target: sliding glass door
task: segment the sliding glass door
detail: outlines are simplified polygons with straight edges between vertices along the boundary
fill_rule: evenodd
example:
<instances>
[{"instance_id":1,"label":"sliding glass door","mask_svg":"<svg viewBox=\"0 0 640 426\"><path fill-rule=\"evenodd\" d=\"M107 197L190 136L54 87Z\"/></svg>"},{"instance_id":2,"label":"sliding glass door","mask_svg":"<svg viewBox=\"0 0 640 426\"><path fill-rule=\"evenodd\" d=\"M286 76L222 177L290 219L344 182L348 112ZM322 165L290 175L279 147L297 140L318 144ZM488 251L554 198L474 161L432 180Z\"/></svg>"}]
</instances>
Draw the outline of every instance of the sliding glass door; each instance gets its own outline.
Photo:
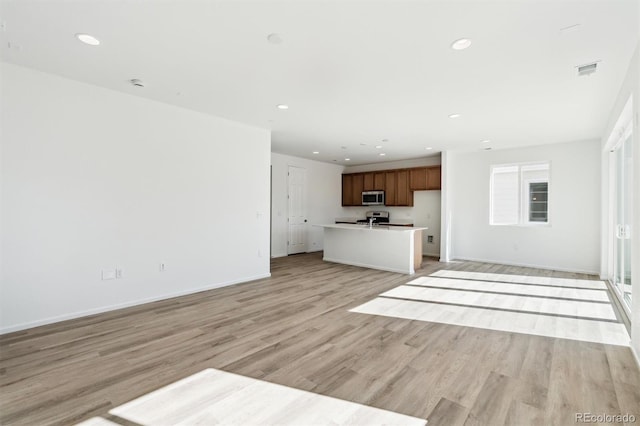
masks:
<instances>
[{"instance_id":1,"label":"sliding glass door","mask_svg":"<svg viewBox=\"0 0 640 426\"><path fill-rule=\"evenodd\" d=\"M627 132L613 150L615 177L615 199L614 254L614 270L613 283L618 296L627 310L631 310L631 244L632 194L633 165L632 140L631 132Z\"/></svg>"}]
</instances>

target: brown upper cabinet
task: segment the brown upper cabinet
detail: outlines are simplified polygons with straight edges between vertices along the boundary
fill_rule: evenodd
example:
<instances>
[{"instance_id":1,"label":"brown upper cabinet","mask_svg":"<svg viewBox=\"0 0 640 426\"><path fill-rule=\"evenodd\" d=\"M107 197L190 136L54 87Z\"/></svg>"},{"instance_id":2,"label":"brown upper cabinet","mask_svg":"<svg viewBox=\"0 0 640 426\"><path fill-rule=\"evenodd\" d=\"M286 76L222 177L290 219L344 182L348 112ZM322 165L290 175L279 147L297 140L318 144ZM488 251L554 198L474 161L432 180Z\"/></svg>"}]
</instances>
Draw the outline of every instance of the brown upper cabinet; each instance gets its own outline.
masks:
<instances>
[{"instance_id":1,"label":"brown upper cabinet","mask_svg":"<svg viewBox=\"0 0 640 426\"><path fill-rule=\"evenodd\" d=\"M420 168L414 168L409 170L409 186L411 191L420 190L427 190L427 168Z\"/></svg>"},{"instance_id":2,"label":"brown upper cabinet","mask_svg":"<svg viewBox=\"0 0 640 426\"><path fill-rule=\"evenodd\" d=\"M384 171L382 172L374 172L374 190L385 190L386 173Z\"/></svg>"},{"instance_id":3,"label":"brown upper cabinet","mask_svg":"<svg viewBox=\"0 0 640 426\"><path fill-rule=\"evenodd\" d=\"M364 173L363 177L364 187L363 186L364 191L370 191L375 189L374 180L374 176L373 172L367 172L369 173Z\"/></svg>"},{"instance_id":4,"label":"brown upper cabinet","mask_svg":"<svg viewBox=\"0 0 640 426\"><path fill-rule=\"evenodd\" d=\"M353 194L353 205L362 205L362 193L364 189L364 174L353 174L353 186L352 190Z\"/></svg>"},{"instance_id":5,"label":"brown upper cabinet","mask_svg":"<svg viewBox=\"0 0 640 426\"><path fill-rule=\"evenodd\" d=\"M394 206L396 202L396 171L386 171L385 174L385 205L390 206Z\"/></svg>"},{"instance_id":6,"label":"brown upper cabinet","mask_svg":"<svg viewBox=\"0 0 640 426\"><path fill-rule=\"evenodd\" d=\"M385 190L385 172L367 172L363 174L364 184L364 191Z\"/></svg>"},{"instance_id":7,"label":"brown upper cabinet","mask_svg":"<svg viewBox=\"0 0 640 426\"><path fill-rule=\"evenodd\" d=\"M342 174L342 206L353 206L353 175L349 174Z\"/></svg>"},{"instance_id":8,"label":"brown upper cabinet","mask_svg":"<svg viewBox=\"0 0 640 426\"><path fill-rule=\"evenodd\" d=\"M441 190L441 166L430 167L426 168L427 180L427 190Z\"/></svg>"},{"instance_id":9,"label":"brown upper cabinet","mask_svg":"<svg viewBox=\"0 0 640 426\"><path fill-rule=\"evenodd\" d=\"M413 197L410 189L409 182L409 170L406 169L396 170L396 206L413 206Z\"/></svg>"},{"instance_id":10,"label":"brown upper cabinet","mask_svg":"<svg viewBox=\"0 0 640 426\"><path fill-rule=\"evenodd\" d=\"M426 190L441 190L441 166L429 166L407 169L387 170L371 172L347 174L342 174L342 206L361 206L361 195L363 191L380 190L385 190L385 206L413 206L413 191Z\"/></svg>"}]
</instances>

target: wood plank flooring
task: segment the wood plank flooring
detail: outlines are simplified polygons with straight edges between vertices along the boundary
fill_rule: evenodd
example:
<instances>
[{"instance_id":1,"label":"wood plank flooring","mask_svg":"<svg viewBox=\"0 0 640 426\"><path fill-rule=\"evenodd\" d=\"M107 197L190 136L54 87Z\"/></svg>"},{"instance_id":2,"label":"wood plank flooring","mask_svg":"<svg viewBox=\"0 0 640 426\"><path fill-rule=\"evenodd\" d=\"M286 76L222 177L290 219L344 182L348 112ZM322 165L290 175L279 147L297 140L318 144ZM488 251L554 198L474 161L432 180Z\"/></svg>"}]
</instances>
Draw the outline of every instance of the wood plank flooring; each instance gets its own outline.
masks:
<instances>
[{"instance_id":1,"label":"wood plank flooring","mask_svg":"<svg viewBox=\"0 0 640 426\"><path fill-rule=\"evenodd\" d=\"M208 368L212 368L428 420L430 425L575 425L575 413L634 414L640 423L640 373L628 347L357 313L349 311L417 277L429 275L439 270L566 278L591 279L584 275L470 262L441 264L433 260L425 261L415 277L323 262L320 252L272 260L271 278L36 328L0 336L0 425L72 424L97 416L118 424L128 424L108 413L112 408Z\"/></svg>"}]
</instances>

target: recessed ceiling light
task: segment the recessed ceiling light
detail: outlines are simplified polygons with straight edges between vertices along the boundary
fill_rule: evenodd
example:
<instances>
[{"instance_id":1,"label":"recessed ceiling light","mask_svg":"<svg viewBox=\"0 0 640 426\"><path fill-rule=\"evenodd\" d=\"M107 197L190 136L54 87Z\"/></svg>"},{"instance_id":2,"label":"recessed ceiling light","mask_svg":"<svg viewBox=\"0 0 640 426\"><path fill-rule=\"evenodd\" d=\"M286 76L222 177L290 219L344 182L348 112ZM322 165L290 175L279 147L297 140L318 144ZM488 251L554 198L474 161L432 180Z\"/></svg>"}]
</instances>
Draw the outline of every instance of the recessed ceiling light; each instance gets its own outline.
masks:
<instances>
[{"instance_id":1,"label":"recessed ceiling light","mask_svg":"<svg viewBox=\"0 0 640 426\"><path fill-rule=\"evenodd\" d=\"M384 156L387 154L384 153L380 153L379 156Z\"/></svg>"},{"instance_id":2,"label":"recessed ceiling light","mask_svg":"<svg viewBox=\"0 0 640 426\"><path fill-rule=\"evenodd\" d=\"M78 40L84 43L89 45L96 46L100 44L100 41L96 38L88 34L78 33L74 35Z\"/></svg>"},{"instance_id":3,"label":"recessed ceiling light","mask_svg":"<svg viewBox=\"0 0 640 426\"><path fill-rule=\"evenodd\" d=\"M273 34L269 34L267 37L268 42L272 44L281 44L283 41L283 39L281 35L276 33L271 33Z\"/></svg>"},{"instance_id":4,"label":"recessed ceiling light","mask_svg":"<svg viewBox=\"0 0 640 426\"><path fill-rule=\"evenodd\" d=\"M289 108L289 106L285 104L281 104L277 105L277 108L283 110L285 110Z\"/></svg>"},{"instance_id":5,"label":"recessed ceiling light","mask_svg":"<svg viewBox=\"0 0 640 426\"><path fill-rule=\"evenodd\" d=\"M388 139L382 139L382 142L388 142Z\"/></svg>"},{"instance_id":6,"label":"recessed ceiling light","mask_svg":"<svg viewBox=\"0 0 640 426\"><path fill-rule=\"evenodd\" d=\"M450 114L448 117L451 119L459 118L462 115L458 113L453 113L455 114Z\"/></svg>"},{"instance_id":7,"label":"recessed ceiling light","mask_svg":"<svg viewBox=\"0 0 640 426\"><path fill-rule=\"evenodd\" d=\"M350 161L350 158L345 158L345 161Z\"/></svg>"},{"instance_id":8,"label":"recessed ceiling light","mask_svg":"<svg viewBox=\"0 0 640 426\"><path fill-rule=\"evenodd\" d=\"M455 41L451 44L451 48L455 50L463 50L467 48L471 45L471 40L466 38L462 38Z\"/></svg>"},{"instance_id":9,"label":"recessed ceiling light","mask_svg":"<svg viewBox=\"0 0 640 426\"><path fill-rule=\"evenodd\" d=\"M315 154L319 154L319 152L318 151L314 151L311 153Z\"/></svg>"},{"instance_id":10,"label":"recessed ceiling light","mask_svg":"<svg viewBox=\"0 0 640 426\"><path fill-rule=\"evenodd\" d=\"M428 150L432 150L432 147L427 147L424 149Z\"/></svg>"},{"instance_id":11,"label":"recessed ceiling light","mask_svg":"<svg viewBox=\"0 0 640 426\"><path fill-rule=\"evenodd\" d=\"M374 148L378 149L382 149L384 147L382 145L378 145Z\"/></svg>"},{"instance_id":12,"label":"recessed ceiling light","mask_svg":"<svg viewBox=\"0 0 640 426\"><path fill-rule=\"evenodd\" d=\"M481 143L488 143L491 141L487 139L486 140L482 140Z\"/></svg>"}]
</instances>

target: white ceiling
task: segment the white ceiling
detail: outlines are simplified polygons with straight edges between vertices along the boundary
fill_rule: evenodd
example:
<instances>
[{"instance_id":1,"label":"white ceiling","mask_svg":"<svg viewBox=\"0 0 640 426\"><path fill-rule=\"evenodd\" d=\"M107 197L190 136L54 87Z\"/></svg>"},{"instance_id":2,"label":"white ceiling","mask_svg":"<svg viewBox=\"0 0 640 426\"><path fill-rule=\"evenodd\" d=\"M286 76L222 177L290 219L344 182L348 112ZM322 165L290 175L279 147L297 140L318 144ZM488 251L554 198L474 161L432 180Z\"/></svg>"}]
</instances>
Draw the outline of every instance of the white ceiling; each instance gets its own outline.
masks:
<instances>
[{"instance_id":1,"label":"white ceiling","mask_svg":"<svg viewBox=\"0 0 640 426\"><path fill-rule=\"evenodd\" d=\"M397 1L259 1L1 0L0 21L5 28L0 33L2 59L70 78L266 128L272 129L272 151L341 164L359 164L421 157L447 149L483 149L600 139L638 38L638 0L609 0ZM599 60L598 72L588 77L577 77L576 66ZM99 47L86 46L75 39L74 33L89 33L102 41ZM465 36L474 42L468 50L453 51L450 43ZM271 32L281 34L282 44L271 44L266 39ZM147 85L142 90L127 83L132 78L141 78ZM278 103L291 106L285 111L275 108ZM448 119L451 113L461 113L460 119ZM580 23L574 30L560 30Z\"/></svg>"}]
</instances>

